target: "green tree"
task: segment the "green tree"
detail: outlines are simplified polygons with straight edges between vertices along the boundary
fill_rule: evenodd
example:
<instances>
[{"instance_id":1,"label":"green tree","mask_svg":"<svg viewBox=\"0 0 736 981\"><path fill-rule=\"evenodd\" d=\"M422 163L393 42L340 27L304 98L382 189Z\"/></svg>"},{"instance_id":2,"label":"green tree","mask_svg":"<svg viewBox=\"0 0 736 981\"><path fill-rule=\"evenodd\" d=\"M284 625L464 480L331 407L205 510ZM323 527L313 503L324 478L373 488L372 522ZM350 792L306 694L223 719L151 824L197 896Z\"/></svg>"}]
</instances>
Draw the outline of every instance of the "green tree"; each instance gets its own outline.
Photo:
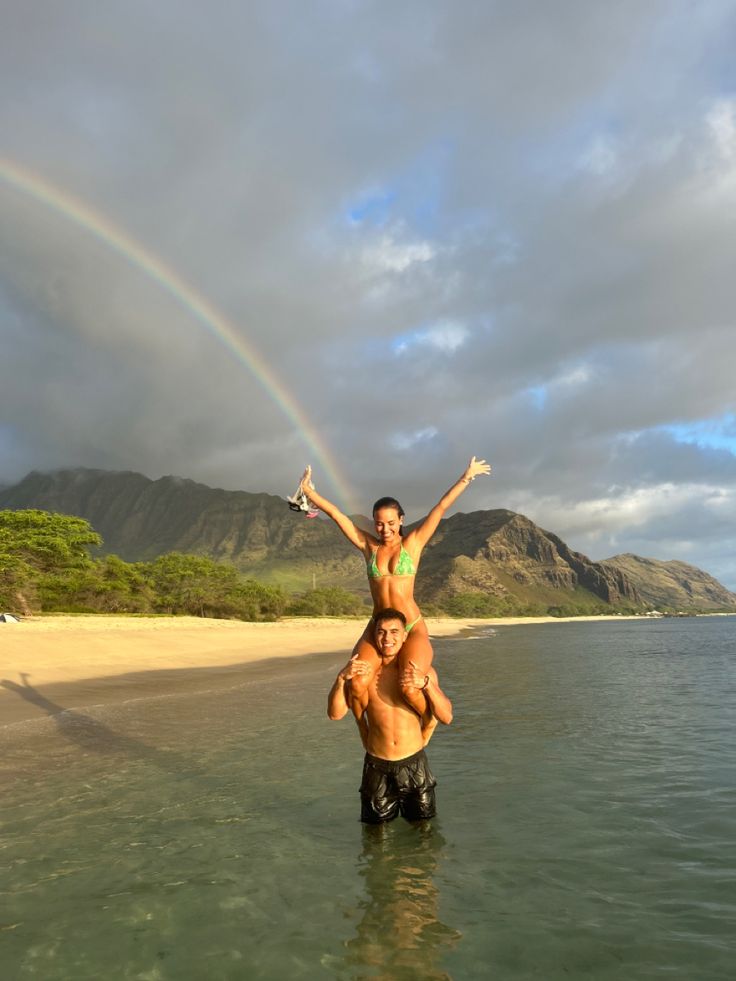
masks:
<instances>
[{"instance_id":1,"label":"green tree","mask_svg":"<svg viewBox=\"0 0 736 981\"><path fill-rule=\"evenodd\" d=\"M366 605L360 597L340 587L321 587L307 592L302 596L295 599L288 606L287 611L290 615L305 616L365 616L367 611Z\"/></svg>"},{"instance_id":2,"label":"green tree","mask_svg":"<svg viewBox=\"0 0 736 981\"><path fill-rule=\"evenodd\" d=\"M265 586L253 580L244 579L234 567L199 556L170 553L153 561L146 566L148 580L154 595L154 607L161 612L253 620L274 619L282 614L286 604L283 594L279 588Z\"/></svg>"},{"instance_id":3,"label":"green tree","mask_svg":"<svg viewBox=\"0 0 736 981\"><path fill-rule=\"evenodd\" d=\"M135 563L127 563L115 555L108 555L98 561L97 608L109 612L147 612L152 608L153 592L146 576L145 566Z\"/></svg>"},{"instance_id":4,"label":"green tree","mask_svg":"<svg viewBox=\"0 0 736 981\"><path fill-rule=\"evenodd\" d=\"M77 517L36 510L0 511L0 596L4 606L32 608L43 602L44 582L49 575L52 581L63 575L93 570L94 564L87 549L101 544L102 539L85 520Z\"/></svg>"},{"instance_id":5,"label":"green tree","mask_svg":"<svg viewBox=\"0 0 736 981\"><path fill-rule=\"evenodd\" d=\"M29 564L8 551L4 551L0 549L0 606L2 610L26 613L38 607L38 602L34 570Z\"/></svg>"},{"instance_id":6,"label":"green tree","mask_svg":"<svg viewBox=\"0 0 736 981\"><path fill-rule=\"evenodd\" d=\"M128 563L113 554L94 561L89 569L67 573L51 582L47 576L43 582L43 609L82 612L131 613L149 612L153 607L153 593L145 574L145 567L134 563Z\"/></svg>"},{"instance_id":7,"label":"green tree","mask_svg":"<svg viewBox=\"0 0 736 981\"><path fill-rule=\"evenodd\" d=\"M513 615L515 611L513 601L491 594L479 592L467 592L450 596L443 604L449 615L455 617L468 617L481 618Z\"/></svg>"},{"instance_id":8,"label":"green tree","mask_svg":"<svg viewBox=\"0 0 736 981\"><path fill-rule=\"evenodd\" d=\"M89 547L101 545L102 540L87 521L78 517L37 510L6 511L0 511L0 554L8 552L20 558L39 571L55 570L64 567L81 567L90 564Z\"/></svg>"},{"instance_id":9,"label":"green tree","mask_svg":"<svg viewBox=\"0 0 736 981\"><path fill-rule=\"evenodd\" d=\"M36 510L0 512L0 607L26 614L34 610L88 612L157 612L250 620L273 620L282 615L288 601L280 587L270 587L244 577L233 566L200 556L171 553L148 563L128 563L113 554L92 560L88 549L102 544L100 536L82 518Z\"/></svg>"},{"instance_id":10,"label":"green tree","mask_svg":"<svg viewBox=\"0 0 736 981\"><path fill-rule=\"evenodd\" d=\"M232 613L222 614L245 620L275 620L282 616L287 606L287 599L283 592L280 588L262 584L252 579L239 578L238 582L226 598L232 605Z\"/></svg>"}]
</instances>

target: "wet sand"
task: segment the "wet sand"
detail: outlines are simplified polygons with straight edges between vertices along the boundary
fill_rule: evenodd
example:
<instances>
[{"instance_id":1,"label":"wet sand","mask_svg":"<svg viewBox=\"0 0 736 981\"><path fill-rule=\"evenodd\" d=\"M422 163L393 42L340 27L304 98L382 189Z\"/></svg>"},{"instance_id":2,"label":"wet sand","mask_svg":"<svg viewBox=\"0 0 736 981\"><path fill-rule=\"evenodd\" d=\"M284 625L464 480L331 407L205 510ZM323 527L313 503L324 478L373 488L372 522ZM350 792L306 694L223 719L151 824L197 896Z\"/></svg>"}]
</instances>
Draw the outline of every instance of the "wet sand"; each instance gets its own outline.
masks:
<instances>
[{"instance_id":1,"label":"wet sand","mask_svg":"<svg viewBox=\"0 0 736 981\"><path fill-rule=\"evenodd\" d=\"M332 618L292 618L272 623L251 623L183 617L57 616L29 618L17 624L0 624L0 726L49 713L32 694L40 692L61 709L133 698L219 683L224 676L236 678L257 662L270 662L259 667L259 672L270 672L281 659L320 653L344 654L347 658L364 625L364 621ZM469 629L519 624L561 622L556 618L464 619L428 619L430 634L436 637L455 635Z\"/></svg>"}]
</instances>

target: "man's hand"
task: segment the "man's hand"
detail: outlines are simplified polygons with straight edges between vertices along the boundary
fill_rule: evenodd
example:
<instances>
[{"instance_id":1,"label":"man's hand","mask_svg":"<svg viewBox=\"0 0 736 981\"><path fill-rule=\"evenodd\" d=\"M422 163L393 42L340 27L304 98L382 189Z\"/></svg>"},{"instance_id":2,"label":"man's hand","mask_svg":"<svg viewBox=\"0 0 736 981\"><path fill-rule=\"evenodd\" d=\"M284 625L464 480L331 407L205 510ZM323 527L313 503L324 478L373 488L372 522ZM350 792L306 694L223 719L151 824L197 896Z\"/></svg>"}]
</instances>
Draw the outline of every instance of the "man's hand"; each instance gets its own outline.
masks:
<instances>
[{"instance_id":1,"label":"man's hand","mask_svg":"<svg viewBox=\"0 0 736 981\"><path fill-rule=\"evenodd\" d=\"M402 687L410 687L420 691L425 688L425 684L428 680L429 676L421 673L414 661L410 660L409 663L410 667L406 668L401 674L400 683Z\"/></svg>"}]
</instances>

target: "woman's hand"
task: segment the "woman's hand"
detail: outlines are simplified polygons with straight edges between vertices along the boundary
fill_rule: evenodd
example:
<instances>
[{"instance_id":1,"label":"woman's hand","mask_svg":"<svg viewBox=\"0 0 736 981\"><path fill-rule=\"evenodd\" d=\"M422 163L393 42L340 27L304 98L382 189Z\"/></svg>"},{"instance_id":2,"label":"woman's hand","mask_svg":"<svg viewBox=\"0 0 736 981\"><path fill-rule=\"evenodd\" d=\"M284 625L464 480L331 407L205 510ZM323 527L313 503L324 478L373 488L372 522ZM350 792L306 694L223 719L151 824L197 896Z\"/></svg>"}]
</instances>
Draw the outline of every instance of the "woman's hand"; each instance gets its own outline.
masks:
<instances>
[{"instance_id":1,"label":"woman's hand","mask_svg":"<svg viewBox=\"0 0 736 981\"><path fill-rule=\"evenodd\" d=\"M301 491L308 495L308 492L311 487L311 482L312 468L308 464L300 481L300 487Z\"/></svg>"},{"instance_id":2,"label":"woman's hand","mask_svg":"<svg viewBox=\"0 0 736 981\"><path fill-rule=\"evenodd\" d=\"M476 476L483 475L488 475L491 471L491 467L487 464L485 460L476 460L475 456L473 456L470 461L466 470L461 479L467 483L471 482Z\"/></svg>"},{"instance_id":3,"label":"woman's hand","mask_svg":"<svg viewBox=\"0 0 736 981\"><path fill-rule=\"evenodd\" d=\"M354 657L349 660L345 667L341 670L339 674L343 681L348 681L354 678L366 678L371 674L373 669L369 662L364 661Z\"/></svg>"},{"instance_id":4,"label":"woman's hand","mask_svg":"<svg viewBox=\"0 0 736 981\"><path fill-rule=\"evenodd\" d=\"M476 476L490 474L492 468L483 460L478 460L473 456L463 474L442 497L420 525L412 530L407 537L407 541L411 540L414 545L414 554L418 556L436 530L440 521L447 511L465 490Z\"/></svg>"}]
</instances>

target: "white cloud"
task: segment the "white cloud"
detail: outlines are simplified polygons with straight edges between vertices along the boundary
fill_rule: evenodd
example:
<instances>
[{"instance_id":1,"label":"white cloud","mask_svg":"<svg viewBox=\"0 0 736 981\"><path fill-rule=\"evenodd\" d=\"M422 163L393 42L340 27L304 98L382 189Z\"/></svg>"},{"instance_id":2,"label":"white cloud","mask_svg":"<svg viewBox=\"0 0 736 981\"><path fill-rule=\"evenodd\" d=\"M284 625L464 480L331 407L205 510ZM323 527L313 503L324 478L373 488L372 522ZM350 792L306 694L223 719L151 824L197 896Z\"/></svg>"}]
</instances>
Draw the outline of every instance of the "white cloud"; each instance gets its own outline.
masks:
<instances>
[{"instance_id":1,"label":"white cloud","mask_svg":"<svg viewBox=\"0 0 736 981\"><path fill-rule=\"evenodd\" d=\"M597 135L581 155L579 161L579 169L599 177L608 176L616 169L618 162L618 153L617 148L612 138L606 135Z\"/></svg>"},{"instance_id":2,"label":"white cloud","mask_svg":"<svg viewBox=\"0 0 736 981\"><path fill-rule=\"evenodd\" d=\"M409 450L420 444L429 443L437 437L439 432L436 427L430 426L410 432L399 432L395 433L390 437L389 442L393 449L401 452Z\"/></svg>"},{"instance_id":3,"label":"white cloud","mask_svg":"<svg viewBox=\"0 0 736 981\"><path fill-rule=\"evenodd\" d=\"M706 122L711 138L719 156L724 161L730 162L736 159L736 97L719 99L711 108L706 116Z\"/></svg>"},{"instance_id":4,"label":"white cloud","mask_svg":"<svg viewBox=\"0 0 736 981\"><path fill-rule=\"evenodd\" d=\"M526 514L543 527L553 531L569 543L589 554L594 551L600 557L621 547L621 543L635 537L640 539L647 528L657 526L663 534L669 528L669 535L680 542L688 541L687 527L691 539L703 531L693 523L691 514L698 514L701 521L709 516L721 523L725 518L730 522L736 521L736 488L720 487L711 484L666 482L637 488L612 487L607 495L573 502L556 496L539 497L526 493L516 494L513 509Z\"/></svg>"},{"instance_id":5,"label":"white cloud","mask_svg":"<svg viewBox=\"0 0 736 981\"><path fill-rule=\"evenodd\" d=\"M427 263L436 256L436 248L429 241L400 241L390 235L384 235L376 242L363 248L361 255L361 260L365 268L372 273L402 273L417 263Z\"/></svg>"},{"instance_id":6,"label":"white cloud","mask_svg":"<svg viewBox=\"0 0 736 981\"><path fill-rule=\"evenodd\" d=\"M423 347L431 349L447 354L452 354L465 344L470 335L469 331L463 324L453 321L442 321L432 326L401 337L395 341L393 348L396 354L404 354L417 347Z\"/></svg>"},{"instance_id":7,"label":"white cloud","mask_svg":"<svg viewBox=\"0 0 736 981\"><path fill-rule=\"evenodd\" d=\"M533 405L538 409L552 407L550 401L556 395L574 395L576 390L587 384L591 379L593 375L591 368L585 365L579 365L564 370L543 383L527 386L523 391L530 399Z\"/></svg>"},{"instance_id":8,"label":"white cloud","mask_svg":"<svg viewBox=\"0 0 736 981\"><path fill-rule=\"evenodd\" d=\"M592 373L590 367L583 365L566 370L551 380L549 384L550 388L557 388L562 389L580 386L588 382L591 378Z\"/></svg>"},{"instance_id":9,"label":"white cloud","mask_svg":"<svg viewBox=\"0 0 736 981\"><path fill-rule=\"evenodd\" d=\"M709 140L701 175L700 191L703 201L712 205L723 207L733 207L736 193L736 97L717 99L704 118Z\"/></svg>"}]
</instances>

